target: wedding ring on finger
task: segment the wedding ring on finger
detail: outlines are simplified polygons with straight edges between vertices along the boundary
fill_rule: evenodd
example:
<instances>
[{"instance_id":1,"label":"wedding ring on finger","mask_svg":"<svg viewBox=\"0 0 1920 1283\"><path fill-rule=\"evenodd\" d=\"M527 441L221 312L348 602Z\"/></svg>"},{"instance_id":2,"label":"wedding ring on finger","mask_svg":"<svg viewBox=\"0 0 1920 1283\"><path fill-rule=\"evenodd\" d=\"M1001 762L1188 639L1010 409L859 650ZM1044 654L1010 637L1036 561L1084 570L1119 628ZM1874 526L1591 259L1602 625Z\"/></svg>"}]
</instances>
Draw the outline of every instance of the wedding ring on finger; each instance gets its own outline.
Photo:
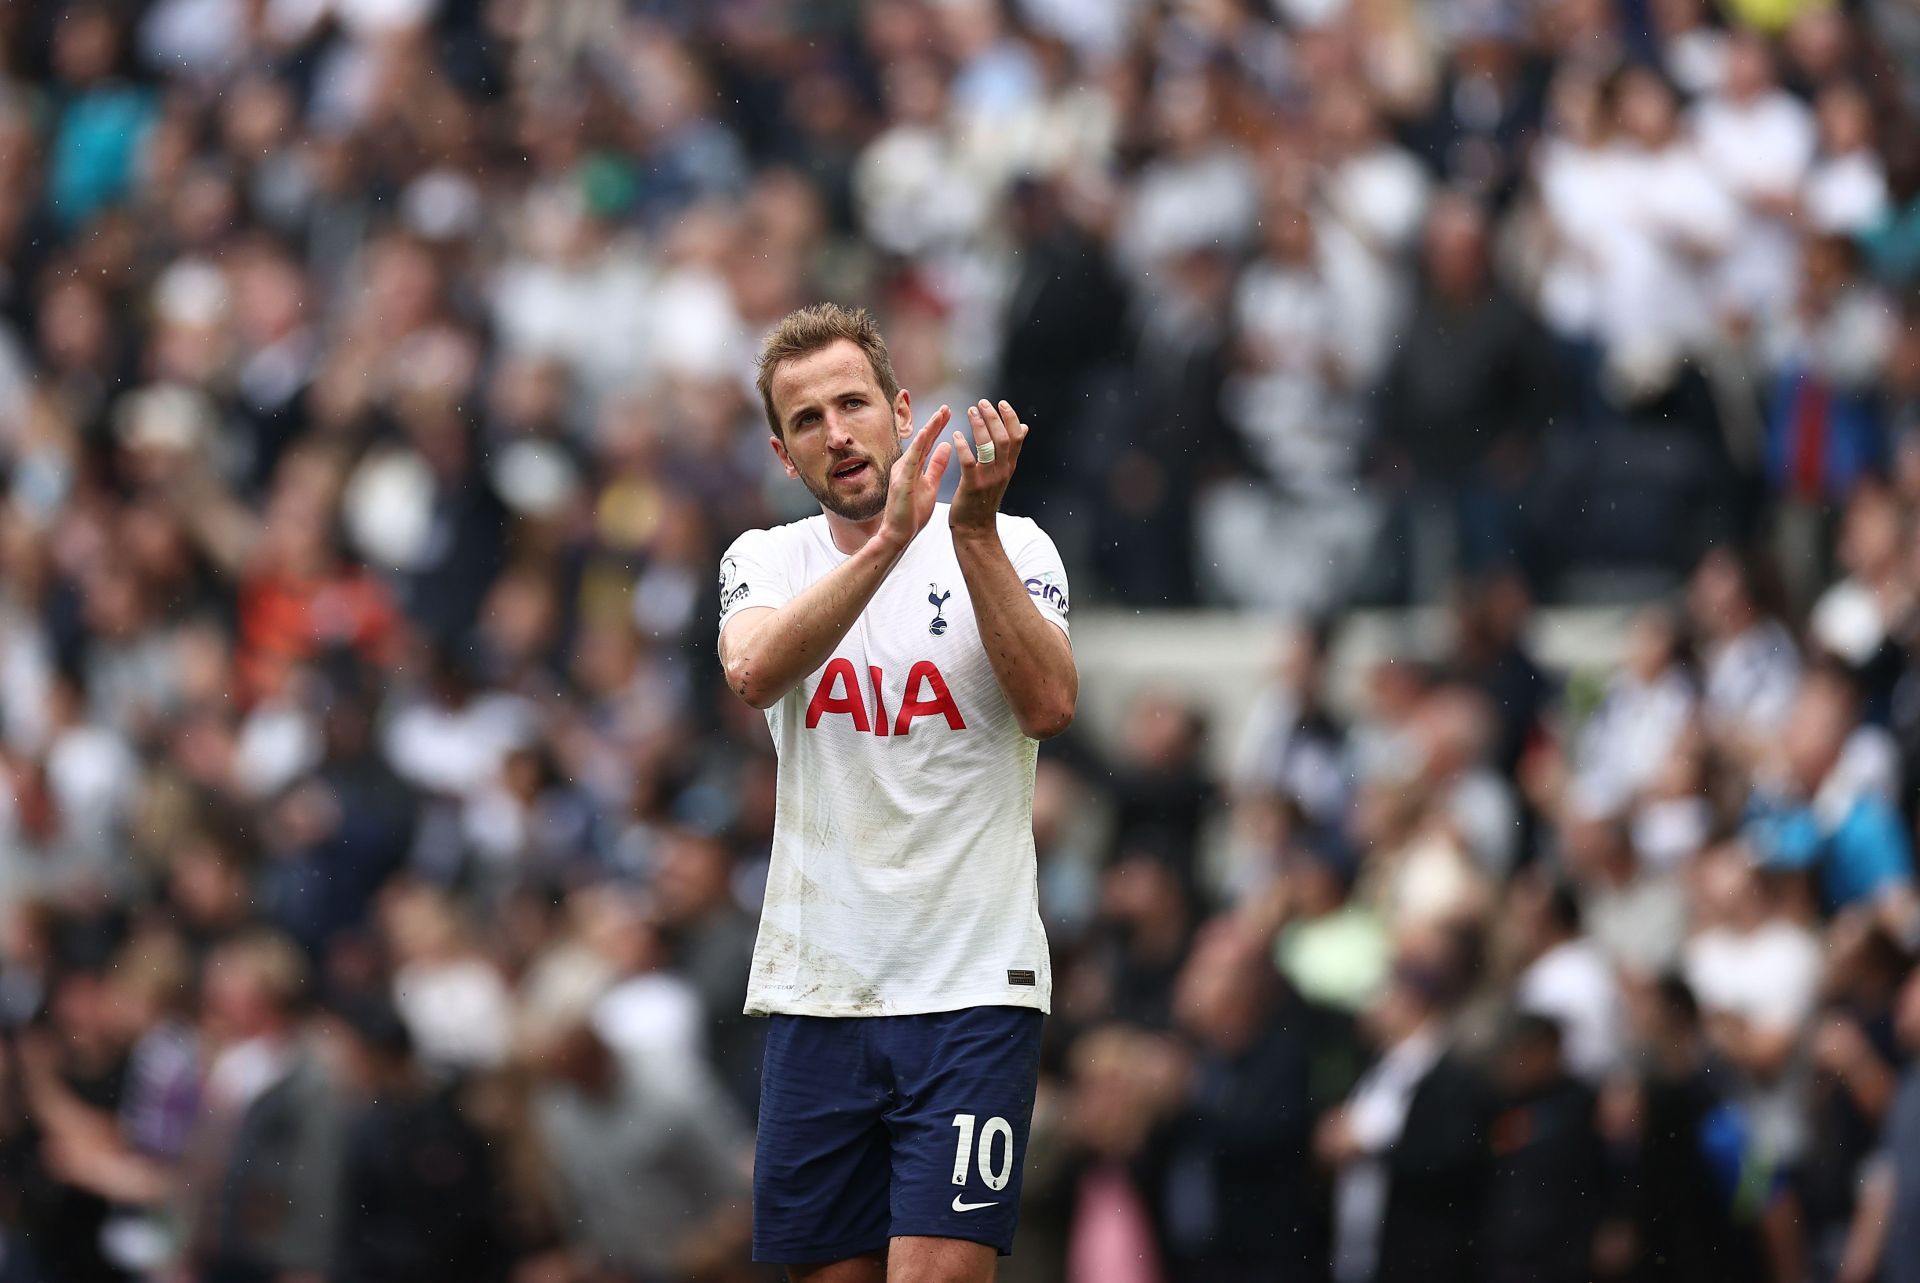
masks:
<instances>
[{"instance_id":1,"label":"wedding ring on finger","mask_svg":"<svg viewBox=\"0 0 1920 1283\"><path fill-rule=\"evenodd\" d=\"M978 464L990 464L994 462L996 457L996 446L992 439L984 442L976 443L976 455Z\"/></svg>"}]
</instances>

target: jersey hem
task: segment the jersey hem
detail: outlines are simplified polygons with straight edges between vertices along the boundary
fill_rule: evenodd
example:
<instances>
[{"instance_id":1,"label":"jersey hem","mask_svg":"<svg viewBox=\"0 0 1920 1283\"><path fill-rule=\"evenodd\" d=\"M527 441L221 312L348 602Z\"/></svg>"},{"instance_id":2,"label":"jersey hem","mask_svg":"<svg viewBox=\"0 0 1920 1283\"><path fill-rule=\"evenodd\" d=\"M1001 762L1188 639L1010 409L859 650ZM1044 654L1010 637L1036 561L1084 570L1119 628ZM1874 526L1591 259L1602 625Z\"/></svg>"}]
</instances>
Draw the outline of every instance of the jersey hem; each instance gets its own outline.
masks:
<instances>
[{"instance_id":1,"label":"jersey hem","mask_svg":"<svg viewBox=\"0 0 1920 1283\"><path fill-rule=\"evenodd\" d=\"M871 1003L805 1003L749 999L742 1012L751 1017L786 1015L835 1018L862 1018L932 1014L995 1006L1038 1010L1043 1014L1050 1014L1050 992L1042 994L998 992L918 1003L883 1003L877 1011Z\"/></svg>"}]
</instances>

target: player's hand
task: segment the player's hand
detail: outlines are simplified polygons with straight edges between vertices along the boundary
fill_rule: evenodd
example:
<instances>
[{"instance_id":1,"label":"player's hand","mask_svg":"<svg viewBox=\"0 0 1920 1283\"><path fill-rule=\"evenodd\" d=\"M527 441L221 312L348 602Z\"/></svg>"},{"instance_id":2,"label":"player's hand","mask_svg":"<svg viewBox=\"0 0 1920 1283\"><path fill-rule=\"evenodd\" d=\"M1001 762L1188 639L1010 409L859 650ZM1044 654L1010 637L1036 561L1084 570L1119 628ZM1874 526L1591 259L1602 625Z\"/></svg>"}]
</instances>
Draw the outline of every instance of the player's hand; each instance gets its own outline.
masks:
<instances>
[{"instance_id":1,"label":"player's hand","mask_svg":"<svg viewBox=\"0 0 1920 1283\"><path fill-rule=\"evenodd\" d=\"M953 433L954 449L963 470L950 515L951 524L957 531L994 532L1000 504L1013 473L1028 429L1008 402L1002 399L997 406L983 399L966 410L971 438L957 430ZM992 443L992 463L982 463L979 459L980 448Z\"/></svg>"},{"instance_id":2,"label":"player's hand","mask_svg":"<svg viewBox=\"0 0 1920 1283\"><path fill-rule=\"evenodd\" d=\"M952 456L953 448L948 442L932 445L951 418L950 408L943 404L913 437L890 471L888 494L881 527L874 537L892 551L901 552L929 521L938 499L940 482Z\"/></svg>"}]
</instances>

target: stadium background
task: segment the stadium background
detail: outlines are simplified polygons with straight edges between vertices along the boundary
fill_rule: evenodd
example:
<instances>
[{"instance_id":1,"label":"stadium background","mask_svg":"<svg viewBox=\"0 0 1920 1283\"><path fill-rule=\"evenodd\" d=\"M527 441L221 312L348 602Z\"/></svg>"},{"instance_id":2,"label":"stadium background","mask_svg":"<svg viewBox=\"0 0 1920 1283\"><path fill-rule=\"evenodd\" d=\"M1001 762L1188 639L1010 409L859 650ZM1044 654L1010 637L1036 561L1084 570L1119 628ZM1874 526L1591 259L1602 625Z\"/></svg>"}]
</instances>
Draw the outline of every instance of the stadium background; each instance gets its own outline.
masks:
<instances>
[{"instance_id":1,"label":"stadium background","mask_svg":"<svg viewBox=\"0 0 1920 1283\"><path fill-rule=\"evenodd\" d=\"M875 307L918 406L1005 395L1035 427L1008 508L1038 517L1067 556L1085 696L1079 725L1042 755L1035 821L1058 983L1013 1281L1920 1279L1920 926L1910 867L1920 748L1920 8L1891 0L11 0L0 4L0 1182L0 1281L741 1281L758 1028L739 1014L775 771L760 718L726 695L713 656L715 558L735 532L809 509L772 464L750 379L757 336L788 308L823 296ZM1448 1029L1450 1055L1356 1078L1423 1025Z\"/></svg>"}]
</instances>

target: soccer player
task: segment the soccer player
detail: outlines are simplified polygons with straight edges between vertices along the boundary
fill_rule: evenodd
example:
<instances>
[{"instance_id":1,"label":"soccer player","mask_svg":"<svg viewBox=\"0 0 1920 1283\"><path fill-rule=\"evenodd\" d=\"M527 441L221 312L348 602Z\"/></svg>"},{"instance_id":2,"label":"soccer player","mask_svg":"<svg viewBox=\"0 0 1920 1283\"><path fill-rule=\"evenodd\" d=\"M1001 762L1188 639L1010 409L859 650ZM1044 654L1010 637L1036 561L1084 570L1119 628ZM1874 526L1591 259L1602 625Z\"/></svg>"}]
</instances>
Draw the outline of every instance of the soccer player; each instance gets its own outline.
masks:
<instances>
[{"instance_id":1,"label":"soccer player","mask_svg":"<svg viewBox=\"0 0 1920 1283\"><path fill-rule=\"evenodd\" d=\"M789 314L765 340L757 377L777 457L821 504L820 516L740 536L721 563L720 653L731 689L766 715L780 760L772 860L745 1010L770 1016L754 1182L754 1258L784 1264L796 1283L985 1283L1013 1239L1051 973L1040 915L1031 819L1037 741L1065 730L1076 708L1077 674L1067 634L1067 584L1055 547L1033 521L997 511L1029 430L1005 401L968 407L967 430L938 441L953 415L942 405L917 432L876 323L864 312L823 304ZM955 460L963 471L951 505L937 501L941 477Z\"/></svg>"}]
</instances>

